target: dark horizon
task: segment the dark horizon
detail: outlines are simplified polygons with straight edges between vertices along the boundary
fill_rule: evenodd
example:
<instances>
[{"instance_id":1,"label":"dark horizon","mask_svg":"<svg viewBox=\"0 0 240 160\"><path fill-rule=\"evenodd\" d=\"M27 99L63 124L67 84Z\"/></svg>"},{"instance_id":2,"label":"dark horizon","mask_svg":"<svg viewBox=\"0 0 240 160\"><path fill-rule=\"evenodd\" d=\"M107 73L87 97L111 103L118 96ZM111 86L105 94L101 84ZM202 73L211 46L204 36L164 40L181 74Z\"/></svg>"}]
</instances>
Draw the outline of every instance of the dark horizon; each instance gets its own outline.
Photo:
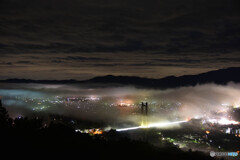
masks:
<instances>
[{"instance_id":1,"label":"dark horizon","mask_svg":"<svg viewBox=\"0 0 240 160\"><path fill-rule=\"evenodd\" d=\"M50 81L55 82L53 81L60 82L68 81L83 82L92 81L92 80L100 78L120 77L125 78L137 78L141 79L158 80L172 78L178 78L192 76L197 76L206 74L211 73L225 71L225 73L230 74L231 74L232 70L235 70L235 72L240 69L240 67L229 67L225 68L221 68L207 71L208 72L203 72L196 74L189 74L177 76L173 75L166 75L165 77L157 78L146 77L136 76L131 76L125 75L127 76L122 75L118 75L112 74L97 76L85 79L79 79L81 80L69 78L70 79L39 79L21 78L16 77L4 79L0 79L0 82L2 82L10 80L20 80L41 81ZM218 75L221 76L226 76L224 75ZM229 82L231 81L230 79ZM237 78L236 76L235 78ZM227 73L228 72L230 73Z\"/></svg>"},{"instance_id":2,"label":"dark horizon","mask_svg":"<svg viewBox=\"0 0 240 160\"><path fill-rule=\"evenodd\" d=\"M25 80L42 81L86 81L101 77L130 77L140 78L147 79L162 79L170 77L176 77L176 78L184 76L192 76L206 73L211 72L213 72L221 70L236 69L240 68L240 67L230 67L228 68L222 68L206 71L208 72L203 72L196 74L191 74L178 76L172 75L166 75L165 77L157 78L146 77L136 76L129 76L109 74L107 75L97 76L85 79L80 80L76 79L70 79L72 78L66 79L36 79L20 78L16 77L4 79L0 79L0 81L11 80Z\"/></svg>"}]
</instances>

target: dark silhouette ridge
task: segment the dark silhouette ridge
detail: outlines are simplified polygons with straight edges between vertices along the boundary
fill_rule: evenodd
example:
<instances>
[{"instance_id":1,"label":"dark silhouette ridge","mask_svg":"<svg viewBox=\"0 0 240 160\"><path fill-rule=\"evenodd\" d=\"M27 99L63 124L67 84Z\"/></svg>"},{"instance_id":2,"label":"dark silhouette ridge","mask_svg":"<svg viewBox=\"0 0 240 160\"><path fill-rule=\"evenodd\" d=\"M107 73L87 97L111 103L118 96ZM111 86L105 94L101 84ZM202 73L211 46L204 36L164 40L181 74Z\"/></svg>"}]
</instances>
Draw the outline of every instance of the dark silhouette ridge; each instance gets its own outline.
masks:
<instances>
[{"instance_id":1,"label":"dark silhouette ridge","mask_svg":"<svg viewBox=\"0 0 240 160\"><path fill-rule=\"evenodd\" d=\"M236 83L240 82L240 67L232 67L234 68L219 69L221 70L212 71L196 75L186 75L177 77L173 76L171 76L159 79L144 78L131 76L117 76L109 75L100 77L96 77L89 80L80 81L74 80L42 80L20 79L13 79L1 80L0 83L32 83L55 84L111 84L132 85L137 87L146 88L150 88L163 89L180 87L187 86L194 86L198 84L214 83L217 84L224 85L228 83L229 82L236 82Z\"/></svg>"},{"instance_id":2,"label":"dark silhouette ridge","mask_svg":"<svg viewBox=\"0 0 240 160\"><path fill-rule=\"evenodd\" d=\"M160 88L161 89L173 88L185 86L194 86L198 84L201 84L212 83L224 85L228 83L229 82L240 82L240 68L238 67L233 67L235 68L219 69L221 70L212 71L196 75L186 75L178 77L172 76L167 77L160 79L153 79L136 77L120 76L114 76L110 75L102 77L97 77L87 81L85 82L100 83L117 83L129 85L134 85L140 87Z\"/></svg>"}]
</instances>

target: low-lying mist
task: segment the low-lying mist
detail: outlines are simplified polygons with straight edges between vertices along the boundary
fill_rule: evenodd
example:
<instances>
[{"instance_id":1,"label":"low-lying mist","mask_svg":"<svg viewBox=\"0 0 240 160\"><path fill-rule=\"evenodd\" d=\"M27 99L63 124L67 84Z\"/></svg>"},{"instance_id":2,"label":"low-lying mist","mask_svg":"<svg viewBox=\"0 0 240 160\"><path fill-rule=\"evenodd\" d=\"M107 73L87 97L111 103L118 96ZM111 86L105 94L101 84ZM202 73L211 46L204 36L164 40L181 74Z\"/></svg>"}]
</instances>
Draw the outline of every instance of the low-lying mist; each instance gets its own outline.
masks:
<instances>
[{"instance_id":1,"label":"low-lying mist","mask_svg":"<svg viewBox=\"0 0 240 160\"><path fill-rule=\"evenodd\" d=\"M144 119L147 117L148 121L155 122L160 121L183 120L187 118L200 118L206 116L210 117L214 115L214 113L224 111L230 106L238 107L240 103L240 84L230 83L226 85L207 84L194 86L195 87L184 87L173 89L162 90L144 89L138 89L132 86L116 87L104 86L92 88L88 86L78 85L57 85L35 84L16 84L2 83L0 86L0 95L2 98L3 106L6 107L11 117L23 116L40 115L58 114L74 118L86 120L106 122L112 125L126 124L130 123L139 124L143 117L141 114L141 102L148 102L149 108L148 115Z\"/></svg>"}]
</instances>

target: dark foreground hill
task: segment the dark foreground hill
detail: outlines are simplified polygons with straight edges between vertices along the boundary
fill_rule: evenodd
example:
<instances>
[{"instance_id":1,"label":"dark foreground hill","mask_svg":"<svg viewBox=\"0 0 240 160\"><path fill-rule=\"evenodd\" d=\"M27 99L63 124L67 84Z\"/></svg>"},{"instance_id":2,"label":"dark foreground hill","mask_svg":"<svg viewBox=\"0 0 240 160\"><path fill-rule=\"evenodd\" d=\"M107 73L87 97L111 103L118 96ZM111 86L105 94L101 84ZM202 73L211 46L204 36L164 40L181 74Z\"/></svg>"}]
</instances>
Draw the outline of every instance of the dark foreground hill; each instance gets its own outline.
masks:
<instances>
[{"instance_id":1,"label":"dark foreground hill","mask_svg":"<svg viewBox=\"0 0 240 160\"><path fill-rule=\"evenodd\" d=\"M114 138L118 136L117 131L112 131L103 135L90 136L89 134L80 133L75 131L72 126L66 123L53 121L48 125L43 125L43 121L38 118L22 118L24 117L13 119L9 118L6 108L0 107L0 120L1 156L10 159L14 157L26 159L31 158L31 159L40 158L49 159L54 157L54 159L106 159L146 159L191 160L211 160L212 158L208 155L198 152L185 152L175 147L158 148L153 146L146 142L138 141L134 141L127 138Z\"/></svg>"}]
</instances>

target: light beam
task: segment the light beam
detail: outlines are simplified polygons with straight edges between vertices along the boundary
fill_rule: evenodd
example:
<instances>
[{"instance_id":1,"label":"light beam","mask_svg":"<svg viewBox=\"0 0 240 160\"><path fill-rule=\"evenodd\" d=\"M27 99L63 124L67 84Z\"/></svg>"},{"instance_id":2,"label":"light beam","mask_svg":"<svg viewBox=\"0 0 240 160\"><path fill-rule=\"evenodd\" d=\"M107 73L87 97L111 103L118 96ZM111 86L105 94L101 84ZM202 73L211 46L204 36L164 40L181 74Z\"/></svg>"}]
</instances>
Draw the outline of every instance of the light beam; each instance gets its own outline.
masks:
<instances>
[{"instance_id":1,"label":"light beam","mask_svg":"<svg viewBox=\"0 0 240 160\"><path fill-rule=\"evenodd\" d=\"M174 122L163 122L155 123L151 123L147 125L143 125L139 126L126 128L116 129L116 131L123 131L134 130L144 128L157 128L164 127L176 124L178 124L183 123L188 121L176 121Z\"/></svg>"}]
</instances>

